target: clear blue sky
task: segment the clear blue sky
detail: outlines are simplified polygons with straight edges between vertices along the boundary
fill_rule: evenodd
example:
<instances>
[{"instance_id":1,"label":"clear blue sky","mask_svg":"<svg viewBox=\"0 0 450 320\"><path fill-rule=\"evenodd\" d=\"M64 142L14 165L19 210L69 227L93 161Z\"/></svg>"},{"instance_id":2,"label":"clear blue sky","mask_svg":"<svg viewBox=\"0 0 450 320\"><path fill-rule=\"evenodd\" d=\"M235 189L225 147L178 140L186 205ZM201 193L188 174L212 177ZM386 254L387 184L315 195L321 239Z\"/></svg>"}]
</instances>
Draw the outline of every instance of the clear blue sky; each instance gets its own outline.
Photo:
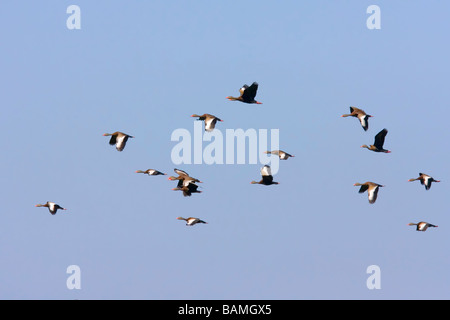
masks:
<instances>
[{"instance_id":1,"label":"clear blue sky","mask_svg":"<svg viewBox=\"0 0 450 320\"><path fill-rule=\"evenodd\" d=\"M3 138L0 161L1 178L0 251L0 299L450 299L448 194L450 189L448 137L450 53L448 3L439 1L76 1L4 1L0 13L0 72L0 126ZM170 155L175 143L170 140L171 132L181 127L193 131L193 114L211 113L223 119L217 129L280 129L280 148L297 156L283 162L275 179L280 185L266 187L248 183L259 178L260 165L173 165ZM201 193L185 199L164 176L151 177L134 173L151 167L172 174L175 166L204 181ZM257 81L260 85L257 98L263 105L249 105L224 99L229 95L236 95L243 84ZM392 154L378 154L359 147L363 144L371 144L376 133L386 127L389 131L385 145ZM373 206L353 183L371 181L385 185ZM120 130L134 136L121 154L101 134ZM355 118L340 118L353 104L373 115L366 133ZM366 8L374 3L381 7L381 30L368 30ZM72 3L81 7L81 30L66 29L67 9ZM81 269L81 290L67 290L67 266L78 265ZM381 270L381 290L368 290L366 267L377 264ZM418 182L408 183L422 171L443 181L427 191ZM52 217L46 209L33 206L51 200L69 209ZM440 226L422 234L406 224L423 220ZM198 216L209 224L186 227L176 216Z\"/></svg>"}]
</instances>

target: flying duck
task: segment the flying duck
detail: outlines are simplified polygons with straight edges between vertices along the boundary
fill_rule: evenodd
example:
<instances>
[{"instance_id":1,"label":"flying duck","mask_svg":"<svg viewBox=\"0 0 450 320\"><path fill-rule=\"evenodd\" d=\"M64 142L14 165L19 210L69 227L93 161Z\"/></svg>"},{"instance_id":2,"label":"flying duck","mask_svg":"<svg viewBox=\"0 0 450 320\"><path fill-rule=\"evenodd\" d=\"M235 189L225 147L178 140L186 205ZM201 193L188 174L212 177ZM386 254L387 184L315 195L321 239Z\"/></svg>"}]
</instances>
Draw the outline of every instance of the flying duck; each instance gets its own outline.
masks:
<instances>
[{"instance_id":1,"label":"flying duck","mask_svg":"<svg viewBox=\"0 0 450 320\"><path fill-rule=\"evenodd\" d=\"M411 182L413 181L420 180L421 185L424 185L426 190L429 190L431 187L432 182L440 182L440 180L436 180L430 176L426 174L422 173L419 173L419 177L417 178L410 179L407 181Z\"/></svg>"},{"instance_id":2,"label":"flying duck","mask_svg":"<svg viewBox=\"0 0 450 320\"><path fill-rule=\"evenodd\" d=\"M368 119L373 116L367 114L361 109L354 107L351 106L350 109L350 114L345 114L340 117L348 117L350 116L358 118L361 124L362 128L366 131L368 130Z\"/></svg>"},{"instance_id":3,"label":"flying duck","mask_svg":"<svg viewBox=\"0 0 450 320\"><path fill-rule=\"evenodd\" d=\"M425 232L426 231L428 227L438 227L438 226L425 222L421 222L417 223L409 223L408 226L412 226L415 225L416 227L416 231L421 231Z\"/></svg>"},{"instance_id":4,"label":"flying duck","mask_svg":"<svg viewBox=\"0 0 450 320\"><path fill-rule=\"evenodd\" d=\"M376 135L374 140L374 144L369 146L365 145L360 146L363 148L366 148L372 151L377 152L389 153L392 151L386 150L383 147L385 140L386 134L387 136L388 131L387 129L383 129Z\"/></svg>"},{"instance_id":5,"label":"flying duck","mask_svg":"<svg viewBox=\"0 0 450 320\"><path fill-rule=\"evenodd\" d=\"M258 83L256 82L252 82L254 83L250 86L246 85L246 84L239 90L240 92L240 96L238 97L233 97L231 96L225 97L231 101L240 101L245 103L254 104L263 104L260 102L255 100L255 95L256 97L258 87Z\"/></svg>"},{"instance_id":6,"label":"flying duck","mask_svg":"<svg viewBox=\"0 0 450 320\"><path fill-rule=\"evenodd\" d=\"M197 185L193 182L190 181L186 182L185 180L185 182L180 181L177 187L172 189L172 190L177 191L183 191L183 196L185 197L193 195L191 194L194 193L202 193L202 191L198 191L198 185ZM181 186L180 187L180 182L181 182Z\"/></svg>"},{"instance_id":7,"label":"flying duck","mask_svg":"<svg viewBox=\"0 0 450 320\"><path fill-rule=\"evenodd\" d=\"M368 191L368 196L369 202L370 204L374 204L377 198L379 187L384 187L384 185L377 184L377 183L370 182L367 182L363 183L355 183L354 186L360 186L360 188L359 193L363 193L366 191Z\"/></svg>"},{"instance_id":8,"label":"flying duck","mask_svg":"<svg viewBox=\"0 0 450 320\"><path fill-rule=\"evenodd\" d=\"M259 182L255 181L252 181L251 184L261 184L266 185L279 184L279 182L274 182L273 179L270 166L266 165L265 165L261 168L261 172L262 178Z\"/></svg>"},{"instance_id":9,"label":"flying duck","mask_svg":"<svg viewBox=\"0 0 450 320\"><path fill-rule=\"evenodd\" d=\"M62 207L57 204L56 203L47 201L46 204L38 204L34 206L37 207L47 207L52 215L54 215L56 214L58 209L63 210L67 210L67 209Z\"/></svg>"},{"instance_id":10,"label":"flying duck","mask_svg":"<svg viewBox=\"0 0 450 320\"><path fill-rule=\"evenodd\" d=\"M206 224L208 223L204 221L199 219L200 218L188 217L190 218L177 217L178 220L182 220L186 221L186 226L192 226L198 223L201 223Z\"/></svg>"},{"instance_id":11,"label":"flying duck","mask_svg":"<svg viewBox=\"0 0 450 320\"><path fill-rule=\"evenodd\" d=\"M209 114L207 114L199 115L195 114L190 117L196 117L200 118L196 120L201 120L205 121L205 131L210 132L214 130L215 126L217 121L222 121L220 122L224 121L218 118L213 115Z\"/></svg>"},{"instance_id":12,"label":"flying duck","mask_svg":"<svg viewBox=\"0 0 450 320\"><path fill-rule=\"evenodd\" d=\"M175 167L174 172L178 174L178 177L172 176L171 176L167 179L172 181L177 180L178 180L178 184L177 187L179 188L183 186L187 186L190 182L194 183L196 182L201 183L203 182L199 180L190 176L189 175L188 173L182 170L176 168Z\"/></svg>"},{"instance_id":13,"label":"flying duck","mask_svg":"<svg viewBox=\"0 0 450 320\"><path fill-rule=\"evenodd\" d=\"M275 150L273 151L266 151L263 153L268 154L278 155L280 160L286 160L290 157L296 157L288 153L281 150Z\"/></svg>"},{"instance_id":14,"label":"flying duck","mask_svg":"<svg viewBox=\"0 0 450 320\"><path fill-rule=\"evenodd\" d=\"M111 145L116 145L116 149L121 152L125 147L126 143L129 138L134 138L134 137L127 134L125 134L121 132L115 132L111 134L109 133L102 134L104 135L102 136L111 136L109 143Z\"/></svg>"},{"instance_id":15,"label":"flying duck","mask_svg":"<svg viewBox=\"0 0 450 320\"><path fill-rule=\"evenodd\" d=\"M165 173L163 173L157 170L153 169L148 169L144 171L140 170L137 170L136 173L142 173L150 175L148 176L153 175L168 175Z\"/></svg>"}]
</instances>

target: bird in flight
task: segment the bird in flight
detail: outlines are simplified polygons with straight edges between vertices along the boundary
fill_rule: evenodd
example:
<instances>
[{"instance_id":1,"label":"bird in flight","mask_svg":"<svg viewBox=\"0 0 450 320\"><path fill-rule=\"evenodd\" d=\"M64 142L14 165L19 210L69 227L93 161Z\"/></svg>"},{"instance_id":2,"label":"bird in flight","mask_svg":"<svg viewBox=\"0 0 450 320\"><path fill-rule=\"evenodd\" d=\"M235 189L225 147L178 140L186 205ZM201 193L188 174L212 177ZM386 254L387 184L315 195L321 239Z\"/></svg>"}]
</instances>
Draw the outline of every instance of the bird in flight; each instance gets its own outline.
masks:
<instances>
[{"instance_id":1,"label":"bird in flight","mask_svg":"<svg viewBox=\"0 0 450 320\"><path fill-rule=\"evenodd\" d=\"M387 129L383 129L376 135L374 140L374 144L369 146L365 145L360 146L363 148L366 148L370 150L376 152L389 153L392 151L384 149L383 145L384 145L386 134L387 136L388 131Z\"/></svg>"},{"instance_id":2,"label":"bird in flight","mask_svg":"<svg viewBox=\"0 0 450 320\"><path fill-rule=\"evenodd\" d=\"M362 128L366 131L367 131L369 126L368 121L369 118L374 116L366 114L362 109L350 106L350 114L345 114L340 117L348 117L350 116L358 118L361 124Z\"/></svg>"},{"instance_id":3,"label":"bird in flight","mask_svg":"<svg viewBox=\"0 0 450 320\"><path fill-rule=\"evenodd\" d=\"M116 149L121 152L122 151L124 150L126 144L128 139L130 138L134 138L134 137L124 133L120 132L115 132L111 134L109 133L102 134L104 135L102 136L111 136L109 143L111 145L116 145Z\"/></svg>"},{"instance_id":4,"label":"bird in flight","mask_svg":"<svg viewBox=\"0 0 450 320\"><path fill-rule=\"evenodd\" d=\"M254 83L250 86L246 85L246 84L239 90L240 92L240 96L238 97L233 97L231 96L225 97L231 101L239 101L250 104L263 104L260 102L255 100L258 88L258 83L256 82L252 82Z\"/></svg>"}]
</instances>

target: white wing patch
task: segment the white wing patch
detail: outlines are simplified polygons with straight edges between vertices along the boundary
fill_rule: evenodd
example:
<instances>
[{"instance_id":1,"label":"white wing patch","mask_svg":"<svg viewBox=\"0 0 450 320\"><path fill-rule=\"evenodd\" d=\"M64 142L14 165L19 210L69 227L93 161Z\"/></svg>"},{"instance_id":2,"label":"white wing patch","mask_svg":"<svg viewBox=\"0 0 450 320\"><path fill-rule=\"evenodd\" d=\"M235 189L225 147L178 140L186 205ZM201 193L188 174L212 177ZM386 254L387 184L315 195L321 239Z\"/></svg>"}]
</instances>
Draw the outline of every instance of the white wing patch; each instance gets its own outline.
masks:
<instances>
[{"instance_id":1,"label":"white wing patch","mask_svg":"<svg viewBox=\"0 0 450 320\"><path fill-rule=\"evenodd\" d=\"M367 126L367 122L366 121L365 116L360 116L359 118L362 126L365 128Z\"/></svg>"},{"instance_id":2,"label":"white wing patch","mask_svg":"<svg viewBox=\"0 0 450 320\"><path fill-rule=\"evenodd\" d=\"M55 203L51 202L48 203L49 205L50 212L51 210L53 212L55 209Z\"/></svg>"},{"instance_id":3,"label":"white wing patch","mask_svg":"<svg viewBox=\"0 0 450 320\"><path fill-rule=\"evenodd\" d=\"M205 130L209 132L213 130L214 128L214 122L215 118L206 118L205 121Z\"/></svg>"},{"instance_id":4,"label":"white wing patch","mask_svg":"<svg viewBox=\"0 0 450 320\"><path fill-rule=\"evenodd\" d=\"M261 175L265 176L269 176L273 174L271 174L271 170L270 166L266 165L265 166L261 168Z\"/></svg>"},{"instance_id":5,"label":"white wing patch","mask_svg":"<svg viewBox=\"0 0 450 320\"><path fill-rule=\"evenodd\" d=\"M424 183L427 189L429 189L431 185L430 178L429 176L425 176L424 179Z\"/></svg>"},{"instance_id":6,"label":"white wing patch","mask_svg":"<svg viewBox=\"0 0 450 320\"><path fill-rule=\"evenodd\" d=\"M124 144L125 136L118 136L116 139L116 146L117 150L122 150L124 148Z\"/></svg>"},{"instance_id":7,"label":"white wing patch","mask_svg":"<svg viewBox=\"0 0 450 320\"><path fill-rule=\"evenodd\" d=\"M375 202L377 198L377 192L379 187L378 186L372 189L369 188L368 193L369 201L371 204L375 203Z\"/></svg>"},{"instance_id":8,"label":"white wing patch","mask_svg":"<svg viewBox=\"0 0 450 320\"><path fill-rule=\"evenodd\" d=\"M183 182L183 187L188 187L191 183L194 184L192 180L188 179L184 179Z\"/></svg>"},{"instance_id":9,"label":"white wing patch","mask_svg":"<svg viewBox=\"0 0 450 320\"><path fill-rule=\"evenodd\" d=\"M425 231L427 228L427 223L419 223L419 230L421 231Z\"/></svg>"},{"instance_id":10,"label":"white wing patch","mask_svg":"<svg viewBox=\"0 0 450 320\"><path fill-rule=\"evenodd\" d=\"M192 225L196 223L198 219L194 218L190 218L192 219L188 219L187 223L188 225Z\"/></svg>"}]
</instances>

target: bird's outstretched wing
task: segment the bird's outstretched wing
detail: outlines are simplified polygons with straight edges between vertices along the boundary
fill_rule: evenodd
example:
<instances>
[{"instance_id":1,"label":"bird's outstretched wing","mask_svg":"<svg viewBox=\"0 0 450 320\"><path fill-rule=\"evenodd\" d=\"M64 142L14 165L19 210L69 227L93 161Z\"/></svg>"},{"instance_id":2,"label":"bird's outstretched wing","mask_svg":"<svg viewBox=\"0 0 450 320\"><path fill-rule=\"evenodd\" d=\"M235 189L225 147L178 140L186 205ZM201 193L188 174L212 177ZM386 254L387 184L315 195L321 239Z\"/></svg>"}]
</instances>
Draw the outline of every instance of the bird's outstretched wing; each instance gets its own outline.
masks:
<instances>
[{"instance_id":1,"label":"bird's outstretched wing","mask_svg":"<svg viewBox=\"0 0 450 320\"><path fill-rule=\"evenodd\" d=\"M109 142L110 145L115 145L116 143L116 135L112 135Z\"/></svg>"},{"instance_id":2,"label":"bird's outstretched wing","mask_svg":"<svg viewBox=\"0 0 450 320\"><path fill-rule=\"evenodd\" d=\"M178 174L180 176L188 176L190 175L186 172L182 170L175 168L174 167L174 172Z\"/></svg>"},{"instance_id":3,"label":"bird's outstretched wing","mask_svg":"<svg viewBox=\"0 0 450 320\"><path fill-rule=\"evenodd\" d=\"M247 87L242 94L242 99L243 97L244 101L253 101L257 93L258 87L258 83L254 82L251 86Z\"/></svg>"},{"instance_id":4,"label":"bird's outstretched wing","mask_svg":"<svg viewBox=\"0 0 450 320\"><path fill-rule=\"evenodd\" d=\"M117 143L116 145L116 149L121 152L122 151L123 151L126 145L126 143L129 137L126 135L119 137L116 139Z\"/></svg>"},{"instance_id":5,"label":"bird's outstretched wing","mask_svg":"<svg viewBox=\"0 0 450 320\"><path fill-rule=\"evenodd\" d=\"M385 138L388 132L388 130L387 129L383 129L375 136L374 145L376 147L379 149L383 149L384 141L385 143Z\"/></svg>"},{"instance_id":6,"label":"bird's outstretched wing","mask_svg":"<svg viewBox=\"0 0 450 320\"><path fill-rule=\"evenodd\" d=\"M359 193L363 193L368 190L369 186L367 185L361 185L360 190L359 188Z\"/></svg>"},{"instance_id":7,"label":"bird's outstretched wing","mask_svg":"<svg viewBox=\"0 0 450 320\"><path fill-rule=\"evenodd\" d=\"M369 203L372 204L376 202L374 201L376 201L379 189L378 185L377 187L374 188L368 192Z\"/></svg>"},{"instance_id":8,"label":"bird's outstretched wing","mask_svg":"<svg viewBox=\"0 0 450 320\"><path fill-rule=\"evenodd\" d=\"M245 91L249 86L246 84L244 84L239 90L241 98L242 97Z\"/></svg>"},{"instance_id":9,"label":"bird's outstretched wing","mask_svg":"<svg viewBox=\"0 0 450 320\"><path fill-rule=\"evenodd\" d=\"M263 177L266 176L270 176L272 175L270 166L266 165L264 165L261 169L261 174Z\"/></svg>"},{"instance_id":10,"label":"bird's outstretched wing","mask_svg":"<svg viewBox=\"0 0 450 320\"><path fill-rule=\"evenodd\" d=\"M368 122L369 116L367 115L362 115L358 117L360 121L361 125L365 131L367 131L369 126Z\"/></svg>"}]
</instances>

